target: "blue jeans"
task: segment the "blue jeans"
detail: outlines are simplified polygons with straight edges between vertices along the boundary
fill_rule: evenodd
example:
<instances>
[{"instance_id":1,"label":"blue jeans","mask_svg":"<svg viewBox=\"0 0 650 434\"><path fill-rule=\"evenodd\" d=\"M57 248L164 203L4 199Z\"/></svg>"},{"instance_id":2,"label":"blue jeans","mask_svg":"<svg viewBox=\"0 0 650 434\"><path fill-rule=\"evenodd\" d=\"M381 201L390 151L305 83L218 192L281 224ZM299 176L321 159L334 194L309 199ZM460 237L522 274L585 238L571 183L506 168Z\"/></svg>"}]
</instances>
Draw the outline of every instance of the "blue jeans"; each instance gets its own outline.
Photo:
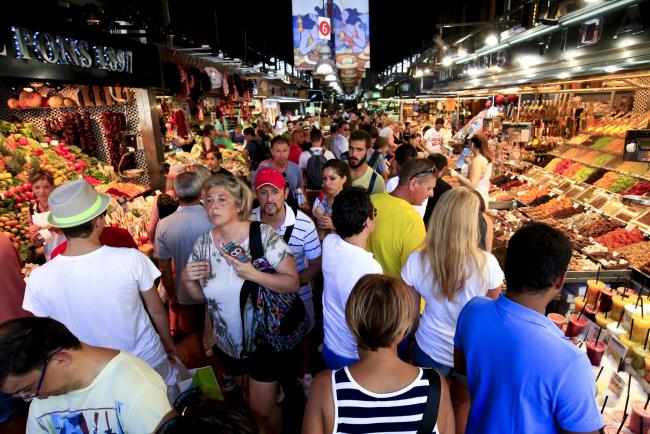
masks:
<instances>
[{"instance_id":1,"label":"blue jeans","mask_svg":"<svg viewBox=\"0 0 650 434\"><path fill-rule=\"evenodd\" d=\"M448 379L452 378L462 384L467 384L467 377L454 371L453 367L447 366L438 362L433 359L421 349L416 340L415 344L413 364L416 366L435 369L444 377Z\"/></svg>"},{"instance_id":2,"label":"blue jeans","mask_svg":"<svg viewBox=\"0 0 650 434\"><path fill-rule=\"evenodd\" d=\"M339 356L333 352L323 343L323 357L326 367L331 370L336 370L355 363L359 360L357 359L351 359Z\"/></svg>"}]
</instances>

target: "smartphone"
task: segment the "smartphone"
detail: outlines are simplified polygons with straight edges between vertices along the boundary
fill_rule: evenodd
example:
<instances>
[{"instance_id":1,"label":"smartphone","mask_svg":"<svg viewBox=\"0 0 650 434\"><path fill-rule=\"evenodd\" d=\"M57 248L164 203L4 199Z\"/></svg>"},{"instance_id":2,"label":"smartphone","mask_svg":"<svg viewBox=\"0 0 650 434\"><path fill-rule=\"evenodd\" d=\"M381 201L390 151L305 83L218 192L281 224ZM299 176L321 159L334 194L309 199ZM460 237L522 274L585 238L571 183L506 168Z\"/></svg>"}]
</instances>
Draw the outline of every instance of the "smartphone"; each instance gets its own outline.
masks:
<instances>
[{"instance_id":1,"label":"smartphone","mask_svg":"<svg viewBox=\"0 0 650 434\"><path fill-rule=\"evenodd\" d=\"M236 241L231 241L231 242L221 247L222 251L227 255L234 258L239 260L241 262L251 262L251 257L243 247Z\"/></svg>"},{"instance_id":2,"label":"smartphone","mask_svg":"<svg viewBox=\"0 0 650 434\"><path fill-rule=\"evenodd\" d=\"M461 153L461 154L456 163L456 167L455 168L457 171L461 169L465 161L465 160L470 153L471 151L469 147L465 147Z\"/></svg>"}]
</instances>

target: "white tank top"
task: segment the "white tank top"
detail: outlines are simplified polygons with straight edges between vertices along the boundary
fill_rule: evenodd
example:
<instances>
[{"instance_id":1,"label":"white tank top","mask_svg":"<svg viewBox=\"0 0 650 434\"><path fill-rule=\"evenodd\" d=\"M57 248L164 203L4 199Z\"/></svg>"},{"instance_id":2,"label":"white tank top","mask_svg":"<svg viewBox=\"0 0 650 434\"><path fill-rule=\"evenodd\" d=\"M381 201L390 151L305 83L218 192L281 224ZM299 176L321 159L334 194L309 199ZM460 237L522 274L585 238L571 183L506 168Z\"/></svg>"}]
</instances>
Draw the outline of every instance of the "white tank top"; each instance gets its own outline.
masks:
<instances>
[{"instance_id":1,"label":"white tank top","mask_svg":"<svg viewBox=\"0 0 650 434\"><path fill-rule=\"evenodd\" d=\"M489 201L489 197L490 181L492 174L492 163L487 161L487 158L481 155L480 154L477 158L483 159L487 163L485 172L479 181L476 189L481 195L484 199L487 208Z\"/></svg>"}]
</instances>

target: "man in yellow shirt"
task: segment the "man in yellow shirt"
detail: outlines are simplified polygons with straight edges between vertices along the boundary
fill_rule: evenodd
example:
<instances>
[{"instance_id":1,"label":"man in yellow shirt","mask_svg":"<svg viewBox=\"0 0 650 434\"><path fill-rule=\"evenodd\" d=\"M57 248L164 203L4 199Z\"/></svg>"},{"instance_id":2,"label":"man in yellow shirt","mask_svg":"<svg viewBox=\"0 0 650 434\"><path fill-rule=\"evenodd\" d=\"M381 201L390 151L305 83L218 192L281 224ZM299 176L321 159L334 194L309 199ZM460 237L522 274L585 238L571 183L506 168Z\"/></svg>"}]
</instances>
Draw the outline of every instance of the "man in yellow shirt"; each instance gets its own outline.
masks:
<instances>
[{"instance_id":1,"label":"man in yellow shirt","mask_svg":"<svg viewBox=\"0 0 650 434\"><path fill-rule=\"evenodd\" d=\"M367 249L372 252L376 260L380 263L385 274L399 278L402 267L411 253L422 247L426 236L426 232L423 220L413 206L420 205L432 196L437 177L437 171L431 161L427 159L411 159L402 167L397 187L390 193L383 193L372 195L371 199L377 211L376 228L368 240Z\"/></svg>"}]
</instances>

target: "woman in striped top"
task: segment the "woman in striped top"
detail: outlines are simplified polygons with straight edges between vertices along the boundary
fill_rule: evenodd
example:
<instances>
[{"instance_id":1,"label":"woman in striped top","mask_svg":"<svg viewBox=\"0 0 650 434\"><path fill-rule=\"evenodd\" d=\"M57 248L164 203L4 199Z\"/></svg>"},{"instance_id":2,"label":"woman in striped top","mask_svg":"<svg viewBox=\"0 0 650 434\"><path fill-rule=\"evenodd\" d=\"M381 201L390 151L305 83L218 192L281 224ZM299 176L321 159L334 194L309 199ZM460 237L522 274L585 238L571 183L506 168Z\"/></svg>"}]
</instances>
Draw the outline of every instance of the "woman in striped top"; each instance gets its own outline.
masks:
<instances>
[{"instance_id":1,"label":"woman in striped top","mask_svg":"<svg viewBox=\"0 0 650 434\"><path fill-rule=\"evenodd\" d=\"M322 371L315 379L310 392L303 424L303 434L322 434L417 433L421 425L430 391L427 373L422 370L400 360L397 355L397 345L413 328L417 319L417 303L412 292L403 282L388 276L372 274L363 277L358 281L351 293L346 306L346 320L358 343L359 361L351 366L334 371ZM437 371L430 371L429 375L435 375L439 378L438 387L433 386L433 392L439 396L439 406L431 413L437 416L437 421L428 432L438 434L451 434L455 433L454 418L448 388L439 385L447 385Z\"/></svg>"}]
</instances>

